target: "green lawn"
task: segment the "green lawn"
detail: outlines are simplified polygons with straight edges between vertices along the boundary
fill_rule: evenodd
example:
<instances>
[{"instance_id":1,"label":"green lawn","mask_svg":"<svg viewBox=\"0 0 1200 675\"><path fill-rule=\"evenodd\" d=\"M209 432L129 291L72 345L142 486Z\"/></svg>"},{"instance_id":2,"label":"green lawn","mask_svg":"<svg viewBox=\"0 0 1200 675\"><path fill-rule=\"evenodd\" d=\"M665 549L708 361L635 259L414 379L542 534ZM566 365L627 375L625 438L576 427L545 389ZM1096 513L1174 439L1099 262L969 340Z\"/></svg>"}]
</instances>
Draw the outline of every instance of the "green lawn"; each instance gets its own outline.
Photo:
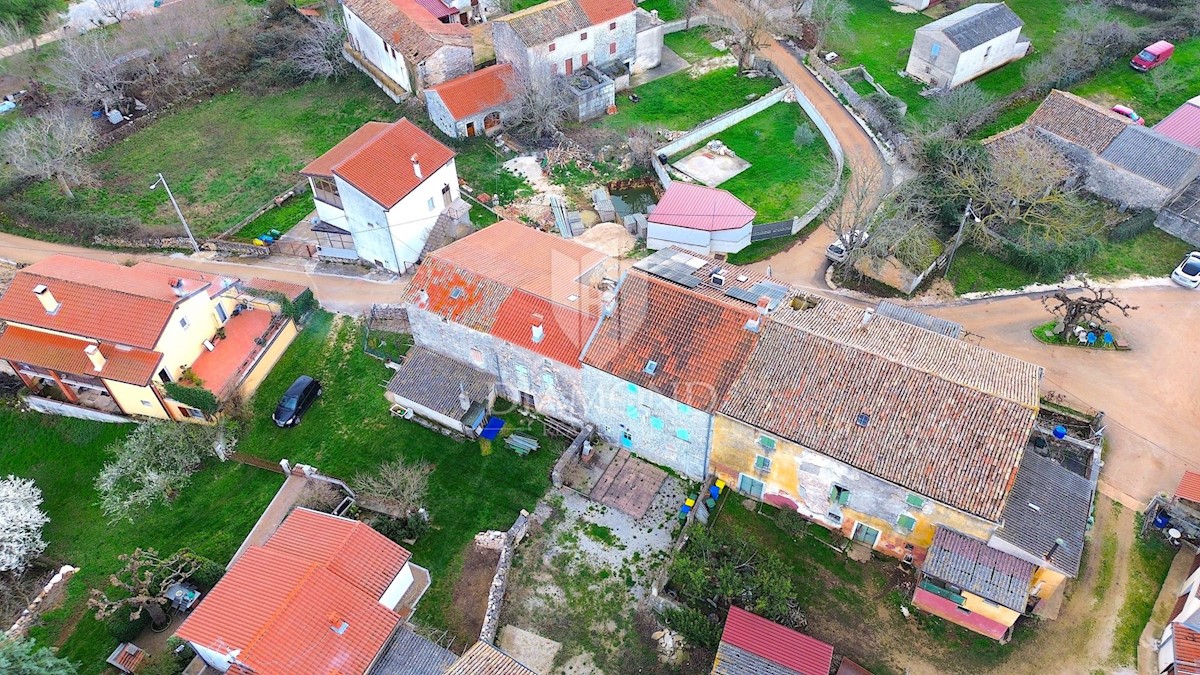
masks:
<instances>
[{"instance_id":1,"label":"green lawn","mask_svg":"<svg viewBox=\"0 0 1200 675\"><path fill-rule=\"evenodd\" d=\"M1114 665L1134 665L1137 661L1137 645L1142 631L1151 617L1155 602L1170 569L1177 550L1170 546L1152 529L1149 538L1137 537L1134 542L1133 551L1129 567L1129 580L1125 600L1118 615L1118 622L1114 635L1114 641L1111 659ZM1141 514L1137 514L1140 526Z\"/></svg>"},{"instance_id":2,"label":"green lawn","mask_svg":"<svg viewBox=\"0 0 1200 675\"><path fill-rule=\"evenodd\" d=\"M806 147L797 147L792 138L798 125L809 122L799 105L782 103L773 105L761 112L712 137L721 140L740 157L751 163L751 167L718 186L729 191L757 211L755 222L774 222L803 214L817 202L829 185L819 181L822 170L831 163L831 153L820 134ZM693 152L694 147L681 152L675 159Z\"/></svg>"},{"instance_id":3,"label":"green lawn","mask_svg":"<svg viewBox=\"0 0 1200 675\"><path fill-rule=\"evenodd\" d=\"M597 124L613 129L624 130L639 126L685 131L719 114L746 104L748 95L762 96L780 84L773 78L750 79L737 76L737 68L731 67L713 71L694 79L686 71L673 74L645 84L633 90L640 96L640 102L632 103L626 95L617 98L618 113L605 118Z\"/></svg>"},{"instance_id":4,"label":"green lawn","mask_svg":"<svg viewBox=\"0 0 1200 675\"><path fill-rule=\"evenodd\" d=\"M646 0L645 2L641 2L638 6L648 12L654 10L658 10L659 14L659 18L666 22L670 22L683 17L680 7L676 0Z\"/></svg>"},{"instance_id":5,"label":"green lawn","mask_svg":"<svg viewBox=\"0 0 1200 675\"><path fill-rule=\"evenodd\" d=\"M249 242L260 236L273 230L286 233L315 209L311 193L306 191L289 199L280 206L267 211L231 235L232 239L240 241Z\"/></svg>"},{"instance_id":6,"label":"green lawn","mask_svg":"<svg viewBox=\"0 0 1200 675\"><path fill-rule=\"evenodd\" d=\"M953 285L956 294L960 295L973 292L985 292L1003 289L1016 289L1043 281L1034 274L967 244L959 248L954 257L949 271L946 275Z\"/></svg>"},{"instance_id":7,"label":"green lawn","mask_svg":"<svg viewBox=\"0 0 1200 675\"><path fill-rule=\"evenodd\" d=\"M370 80L357 74L337 81L311 83L279 93L257 96L240 91L229 92L170 114L91 158L100 183L99 187L77 189L74 202L65 198L54 183L44 182L34 185L20 197L63 212L79 211L137 216L146 226L177 230L178 220L163 190L148 189L159 171L165 175L196 235L213 235L228 229L300 179L296 172L368 120L392 120L400 116L397 109Z\"/></svg>"},{"instance_id":8,"label":"green lawn","mask_svg":"<svg viewBox=\"0 0 1200 675\"><path fill-rule=\"evenodd\" d=\"M714 39L707 26L701 26L684 31L664 35L664 45L691 64L706 58L717 57L727 53L714 48L711 43Z\"/></svg>"},{"instance_id":9,"label":"green lawn","mask_svg":"<svg viewBox=\"0 0 1200 675\"><path fill-rule=\"evenodd\" d=\"M12 474L33 479L44 494L44 509L51 519L43 534L49 545L46 555L56 564L69 564L82 568L70 583L66 605L44 615L44 623L33 630L33 636L44 644L61 644L61 654L81 664L82 675L104 672L104 660L116 644L103 624L94 620L84 607L89 589L106 585L108 575L121 567L116 557L137 547L153 547L165 554L186 547L215 560L228 561L282 481L281 475L233 463L210 465L196 475L181 497L169 506L152 508L134 523L109 524L100 511L92 482L106 459L105 447L122 437L131 427L19 412L0 407L0 434L6 441L0 456L0 475Z\"/></svg>"},{"instance_id":10,"label":"green lawn","mask_svg":"<svg viewBox=\"0 0 1200 675\"><path fill-rule=\"evenodd\" d=\"M1148 124L1156 123L1190 98L1200 93L1200 36L1179 43L1171 60L1159 68L1173 70L1181 79L1181 85L1177 91L1164 95L1157 100L1151 73L1141 73L1130 68L1126 58L1099 72L1095 77L1072 88L1073 92L1104 105L1123 104L1132 108L1145 118Z\"/></svg>"}]
</instances>

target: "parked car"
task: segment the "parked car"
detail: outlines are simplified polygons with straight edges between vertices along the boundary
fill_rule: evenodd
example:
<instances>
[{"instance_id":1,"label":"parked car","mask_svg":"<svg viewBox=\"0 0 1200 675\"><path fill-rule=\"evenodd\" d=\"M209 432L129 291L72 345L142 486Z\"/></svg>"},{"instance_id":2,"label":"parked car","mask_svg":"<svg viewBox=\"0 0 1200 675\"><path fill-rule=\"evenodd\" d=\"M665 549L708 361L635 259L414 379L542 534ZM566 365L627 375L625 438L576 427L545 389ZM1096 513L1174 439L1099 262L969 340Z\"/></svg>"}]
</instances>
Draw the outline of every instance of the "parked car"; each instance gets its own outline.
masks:
<instances>
[{"instance_id":1,"label":"parked car","mask_svg":"<svg viewBox=\"0 0 1200 675\"><path fill-rule=\"evenodd\" d=\"M826 252L826 258L835 263L841 263L846 261L848 257L850 248L863 245L869 240L869 233L855 229L850 235L848 244L843 242L840 237L828 246Z\"/></svg>"},{"instance_id":2,"label":"parked car","mask_svg":"<svg viewBox=\"0 0 1200 675\"><path fill-rule=\"evenodd\" d=\"M291 385L281 399L273 415L273 421L280 427L287 427L299 424L303 415L322 392L320 383L310 376L302 375Z\"/></svg>"},{"instance_id":3,"label":"parked car","mask_svg":"<svg viewBox=\"0 0 1200 675\"><path fill-rule=\"evenodd\" d=\"M1200 287L1200 251L1193 251L1188 254L1172 273L1171 277L1173 281L1185 287L1193 289Z\"/></svg>"},{"instance_id":4,"label":"parked car","mask_svg":"<svg viewBox=\"0 0 1200 675\"><path fill-rule=\"evenodd\" d=\"M1161 65L1171 58L1175 48L1173 44L1165 41L1158 41L1148 46L1136 55L1131 61L1131 67L1139 71L1146 72Z\"/></svg>"},{"instance_id":5,"label":"parked car","mask_svg":"<svg viewBox=\"0 0 1200 675\"><path fill-rule=\"evenodd\" d=\"M1135 124L1141 126L1145 126L1145 121L1133 110L1127 106L1119 105L1115 105L1110 108L1110 110L1131 120Z\"/></svg>"}]
</instances>

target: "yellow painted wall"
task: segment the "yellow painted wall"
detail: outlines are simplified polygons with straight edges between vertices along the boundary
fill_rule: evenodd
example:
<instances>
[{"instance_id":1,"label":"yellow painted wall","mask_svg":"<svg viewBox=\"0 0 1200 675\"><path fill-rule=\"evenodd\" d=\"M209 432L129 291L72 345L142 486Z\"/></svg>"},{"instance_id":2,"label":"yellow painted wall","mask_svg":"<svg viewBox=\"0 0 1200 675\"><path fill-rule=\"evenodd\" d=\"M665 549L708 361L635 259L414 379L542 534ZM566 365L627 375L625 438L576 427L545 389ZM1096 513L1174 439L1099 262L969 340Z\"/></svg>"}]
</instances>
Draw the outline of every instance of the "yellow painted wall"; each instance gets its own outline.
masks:
<instances>
[{"instance_id":1,"label":"yellow painted wall","mask_svg":"<svg viewBox=\"0 0 1200 675\"><path fill-rule=\"evenodd\" d=\"M162 365L174 379L179 377L183 368L192 364L204 350L203 342L212 338L220 324L215 308L218 301L225 305L225 298L210 299L205 291L201 291L179 304L168 321L154 349L164 354ZM181 319L186 319L188 324L186 330L181 324Z\"/></svg>"},{"instance_id":2,"label":"yellow painted wall","mask_svg":"<svg viewBox=\"0 0 1200 675\"><path fill-rule=\"evenodd\" d=\"M1037 598L1049 598L1066 582L1067 577L1058 571L1045 567L1038 567L1034 574L1032 581L1032 587L1037 589L1039 582L1042 586L1037 593Z\"/></svg>"},{"instance_id":3,"label":"yellow painted wall","mask_svg":"<svg viewBox=\"0 0 1200 675\"><path fill-rule=\"evenodd\" d=\"M264 379L271 371L298 333L295 322L289 319L283 326L277 337L260 357L258 361L239 386L238 390L245 397L252 396Z\"/></svg>"},{"instance_id":4,"label":"yellow painted wall","mask_svg":"<svg viewBox=\"0 0 1200 675\"><path fill-rule=\"evenodd\" d=\"M988 601L971 593L965 591L961 593L964 599L963 607L973 613L987 618L1007 626L1012 626L1021 614L1009 608Z\"/></svg>"},{"instance_id":5,"label":"yellow painted wall","mask_svg":"<svg viewBox=\"0 0 1200 675\"><path fill-rule=\"evenodd\" d=\"M141 415L161 419L172 419L159 401L151 387L134 385L108 380L104 381L114 399L128 415ZM149 406L142 404L143 401L149 402Z\"/></svg>"}]
</instances>

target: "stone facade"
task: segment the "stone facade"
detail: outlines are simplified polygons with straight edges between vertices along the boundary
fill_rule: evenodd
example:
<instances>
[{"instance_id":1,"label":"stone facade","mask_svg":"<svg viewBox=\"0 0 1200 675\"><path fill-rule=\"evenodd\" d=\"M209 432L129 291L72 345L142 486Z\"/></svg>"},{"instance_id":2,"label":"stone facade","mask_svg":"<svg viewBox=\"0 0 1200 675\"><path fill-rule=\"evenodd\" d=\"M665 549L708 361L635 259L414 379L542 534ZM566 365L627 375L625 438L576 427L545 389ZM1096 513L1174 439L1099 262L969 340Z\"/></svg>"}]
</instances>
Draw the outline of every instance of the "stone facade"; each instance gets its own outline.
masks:
<instances>
[{"instance_id":1,"label":"stone facade","mask_svg":"<svg viewBox=\"0 0 1200 675\"><path fill-rule=\"evenodd\" d=\"M696 409L585 364L583 370L583 387L587 394L587 418L597 425L597 432L606 442L625 448L650 462L668 467L693 480L702 480L706 475L713 416L704 411Z\"/></svg>"},{"instance_id":2,"label":"stone facade","mask_svg":"<svg viewBox=\"0 0 1200 675\"><path fill-rule=\"evenodd\" d=\"M505 21L492 22L493 42L498 63L511 63L520 77L526 78L535 64L559 74L567 74L569 61L571 71L579 70L589 65L604 68L615 65L630 69L638 58L638 44L636 14L632 12L601 25L594 25L566 35L561 35L540 44L527 45Z\"/></svg>"},{"instance_id":3,"label":"stone facade","mask_svg":"<svg viewBox=\"0 0 1200 675\"><path fill-rule=\"evenodd\" d=\"M503 124L487 128L485 119L494 113L503 117L503 106L488 108L459 120L455 120L437 91L429 90L426 94L426 107L430 118L441 131L451 138L463 138L471 135L468 131L468 125L473 125L474 135L482 135L491 136L503 131Z\"/></svg>"},{"instance_id":4,"label":"stone facade","mask_svg":"<svg viewBox=\"0 0 1200 675\"><path fill-rule=\"evenodd\" d=\"M532 395L535 410L577 424L584 420L584 392L581 370L548 358L449 320L414 305L409 308L409 319L416 344L496 376L498 395L514 402L520 402L522 393Z\"/></svg>"},{"instance_id":5,"label":"stone facade","mask_svg":"<svg viewBox=\"0 0 1200 675\"><path fill-rule=\"evenodd\" d=\"M418 92L422 92L427 88L473 72L474 68L474 59L473 48L447 45L440 48L431 56L424 61L416 65L415 69L418 74L417 88Z\"/></svg>"},{"instance_id":6,"label":"stone facade","mask_svg":"<svg viewBox=\"0 0 1200 675\"><path fill-rule=\"evenodd\" d=\"M1148 208L1158 210L1171 198L1172 194L1168 188L1143 178L1102 159L1090 150L1049 133L1039 133L1038 138L1048 141L1068 159L1084 176L1083 187L1089 192L1103 199L1116 204L1124 204L1134 209Z\"/></svg>"}]
</instances>

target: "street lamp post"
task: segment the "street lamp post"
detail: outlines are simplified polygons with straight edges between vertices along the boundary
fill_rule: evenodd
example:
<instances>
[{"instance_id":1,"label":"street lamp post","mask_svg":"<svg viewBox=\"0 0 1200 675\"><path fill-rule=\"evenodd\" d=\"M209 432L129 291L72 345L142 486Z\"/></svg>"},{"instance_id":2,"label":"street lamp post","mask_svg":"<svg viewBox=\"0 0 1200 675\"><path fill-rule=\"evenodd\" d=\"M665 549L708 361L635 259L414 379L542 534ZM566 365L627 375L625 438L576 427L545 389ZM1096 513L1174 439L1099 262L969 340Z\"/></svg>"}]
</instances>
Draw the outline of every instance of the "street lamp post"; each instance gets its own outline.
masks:
<instances>
[{"instance_id":1,"label":"street lamp post","mask_svg":"<svg viewBox=\"0 0 1200 675\"><path fill-rule=\"evenodd\" d=\"M972 200L969 197L966 209L965 207L960 227L955 238L955 245L950 254L944 273L944 275L948 274L951 265L957 250L962 244L963 233L966 223L967 216L971 216L976 224L982 222L981 218L974 212Z\"/></svg>"},{"instance_id":2,"label":"street lamp post","mask_svg":"<svg viewBox=\"0 0 1200 675\"><path fill-rule=\"evenodd\" d=\"M151 190L155 189L159 184L162 184L183 226L189 240L196 254L200 252L200 248L196 240L191 231L189 226L162 173L160 172L157 179L150 187Z\"/></svg>"}]
</instances>

